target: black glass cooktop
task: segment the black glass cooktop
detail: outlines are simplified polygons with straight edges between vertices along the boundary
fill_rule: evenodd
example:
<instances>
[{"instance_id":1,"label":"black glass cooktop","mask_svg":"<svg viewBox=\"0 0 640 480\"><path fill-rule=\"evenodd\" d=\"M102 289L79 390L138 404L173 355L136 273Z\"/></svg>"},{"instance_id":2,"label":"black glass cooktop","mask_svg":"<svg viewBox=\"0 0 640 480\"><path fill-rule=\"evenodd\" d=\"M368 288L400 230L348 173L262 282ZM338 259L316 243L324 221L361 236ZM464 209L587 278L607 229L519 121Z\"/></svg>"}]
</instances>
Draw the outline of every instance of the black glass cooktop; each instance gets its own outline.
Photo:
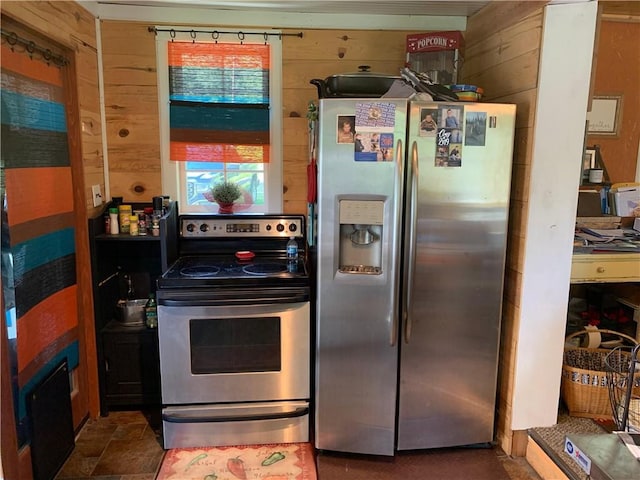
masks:
<instances>
[{"instance_id":1,"label":"black glass cooktop","mask_svg":"<svg viewBox=\"0 0 640 480\"><path fill-rule=\"evenodd\" d=\"M231 256L187 256L179 258L162 276L158 281L159 288L176 287L226 285L224 286L242 285L248 282L254 284L267 283L272 284L309 281L305 262L302 258L290 263L286 258L265 256L259 254L249 260L241 260Z\"/></svg>"}]
</instances>

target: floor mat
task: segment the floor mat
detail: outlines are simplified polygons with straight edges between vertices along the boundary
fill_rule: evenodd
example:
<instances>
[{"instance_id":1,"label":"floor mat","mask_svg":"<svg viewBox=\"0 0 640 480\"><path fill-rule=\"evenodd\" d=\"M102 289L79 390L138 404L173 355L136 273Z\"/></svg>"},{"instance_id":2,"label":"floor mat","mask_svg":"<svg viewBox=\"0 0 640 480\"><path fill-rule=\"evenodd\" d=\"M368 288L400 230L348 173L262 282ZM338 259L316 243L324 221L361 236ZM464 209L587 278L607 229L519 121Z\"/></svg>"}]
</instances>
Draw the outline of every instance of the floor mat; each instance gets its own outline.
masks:
<instances>
[{"instance_id":1,"label":"floor mat","mask_svg":"<svg viewBox=\"0 0 640 480\"><path fill-rule=\"evenodd\" d=\"M156 479L157 480L317 480L313 449L309 443L293 443L291 444L281 444L173 449L167 451Z\"/></svg>"}]
</instances>

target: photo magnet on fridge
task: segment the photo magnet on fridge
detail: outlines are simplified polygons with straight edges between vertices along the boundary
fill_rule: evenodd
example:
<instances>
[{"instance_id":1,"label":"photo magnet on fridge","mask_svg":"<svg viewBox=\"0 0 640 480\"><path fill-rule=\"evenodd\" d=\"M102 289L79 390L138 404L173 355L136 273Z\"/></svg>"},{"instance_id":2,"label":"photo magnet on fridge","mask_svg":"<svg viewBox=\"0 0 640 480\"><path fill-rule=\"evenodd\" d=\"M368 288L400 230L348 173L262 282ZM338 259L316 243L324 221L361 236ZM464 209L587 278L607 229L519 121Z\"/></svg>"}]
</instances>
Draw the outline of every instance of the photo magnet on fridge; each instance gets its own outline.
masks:
<instances>
[{"instance_id":1,"label":"photo magnet on fridge","mask_svg":"<svg viewBox=\"0 0 640 480\"><path fill-rule=\"evenodd\" d=\"M467 112L466 117L465 140L464 144L467 146L485 146L486 142L487 114L486 112Z\"/></svg>"}]
</instances>

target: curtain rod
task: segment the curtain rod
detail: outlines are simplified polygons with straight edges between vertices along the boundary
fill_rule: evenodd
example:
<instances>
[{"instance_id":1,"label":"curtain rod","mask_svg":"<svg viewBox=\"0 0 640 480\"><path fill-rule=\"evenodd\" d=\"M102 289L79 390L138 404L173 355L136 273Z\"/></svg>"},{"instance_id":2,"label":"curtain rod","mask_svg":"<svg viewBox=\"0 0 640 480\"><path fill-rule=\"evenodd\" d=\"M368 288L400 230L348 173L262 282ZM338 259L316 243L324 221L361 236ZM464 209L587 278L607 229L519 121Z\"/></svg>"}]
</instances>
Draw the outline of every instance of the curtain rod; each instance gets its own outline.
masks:
<instances>
[{"instance_id":1,"label":"curtain rod","mask_svg":"<svg viewBox=\"0 0 640 480\"><path fill-rule=\"evenodd\" d=\"M9 32L3 29L0 29L0 33L13 50L14 45L19 45L25 48L25 50L32 58L35 51L38 52L47 63L52 62L59 67L67 65L69 62L67 58L61 55L53 53L50 49L42 47L31 40L28 40L19 36L14 32Z\"/></svg>"},{"instance_id":2,"label":"curtain rod","mask_svg":"<svg viewBox=\"0 0 640 480\"><path fill-rule=\"evenodd\" d=\"M260 32L227 31L211 30L180 29L170 28L166 29L149 26L148 31L157 35L160 32L169 32L172 39L175 38L175 33L189 33L192 39L195 40L198 33L211 34L213 40L217 40L220 34L236 34L239 40L244 40L246 35L262 36L266 41L269 36L276 36L280 39L284 36L293 36L301 38L303 37L303 32L295 33L282 33Z\"/></svg>"}]
</instances>

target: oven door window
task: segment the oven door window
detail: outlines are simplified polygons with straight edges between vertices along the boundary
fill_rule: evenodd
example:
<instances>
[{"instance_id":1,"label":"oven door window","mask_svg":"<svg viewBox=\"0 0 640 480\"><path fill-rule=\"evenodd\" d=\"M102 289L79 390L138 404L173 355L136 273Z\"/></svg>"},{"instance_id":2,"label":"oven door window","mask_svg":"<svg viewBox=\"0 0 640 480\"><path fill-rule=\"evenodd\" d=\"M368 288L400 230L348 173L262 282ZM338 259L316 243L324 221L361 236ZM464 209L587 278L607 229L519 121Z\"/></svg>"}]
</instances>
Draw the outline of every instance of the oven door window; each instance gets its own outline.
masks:
<instances>
[{"instance_id":1,"label":"oven door window","mask_svg":"<svg viewBox=\"0 0 640 480\"><path fill-rule=\"evenodd\" d=\"M281 370L281 323L279 317L259 317L255 318L195 319L189 321L190 327L191 374L212 374L258 372L276 372Z\"/></svg>"}]
</instances>

